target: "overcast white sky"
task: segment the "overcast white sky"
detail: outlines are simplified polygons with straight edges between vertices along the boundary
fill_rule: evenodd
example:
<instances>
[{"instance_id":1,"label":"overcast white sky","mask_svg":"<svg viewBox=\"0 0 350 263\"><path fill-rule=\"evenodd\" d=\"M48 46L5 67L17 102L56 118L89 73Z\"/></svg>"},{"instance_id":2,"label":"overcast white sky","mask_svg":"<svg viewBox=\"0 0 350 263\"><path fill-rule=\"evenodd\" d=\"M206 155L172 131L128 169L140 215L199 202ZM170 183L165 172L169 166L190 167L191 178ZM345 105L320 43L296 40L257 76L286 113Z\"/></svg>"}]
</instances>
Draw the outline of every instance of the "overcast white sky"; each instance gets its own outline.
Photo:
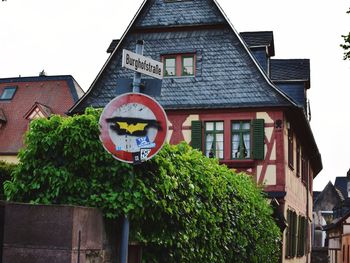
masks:
<instances>
[{"instance_id":1,"label":"overcast white sky","mask_svg":"<svg viewBox=\"0 0 350 263\"><path fill-rule=\"evenodd\" d=\"M337 176L345 176L350 166L350 61L342 61L343 50L338 45L342 43L341 35L350 31L350 15L345 14L350 5L350 1L340 0L291 0L287 1L275 0L217 0L238 32L248 31L273 30L274 34L276 58L311 58L311 89L308 96L311 101L312 118L311 125L322 156L324 169L316 178L314 184L314 190L322 190L326 184ZM60 75L69 74L73 76L85 91L87 90L108 57L106 50L112 39L120 38L143 1L141 0L8 0L0 3L0 78L23 76L36 76L43 69L50 75Z\"/></svg>"}]
</instances>

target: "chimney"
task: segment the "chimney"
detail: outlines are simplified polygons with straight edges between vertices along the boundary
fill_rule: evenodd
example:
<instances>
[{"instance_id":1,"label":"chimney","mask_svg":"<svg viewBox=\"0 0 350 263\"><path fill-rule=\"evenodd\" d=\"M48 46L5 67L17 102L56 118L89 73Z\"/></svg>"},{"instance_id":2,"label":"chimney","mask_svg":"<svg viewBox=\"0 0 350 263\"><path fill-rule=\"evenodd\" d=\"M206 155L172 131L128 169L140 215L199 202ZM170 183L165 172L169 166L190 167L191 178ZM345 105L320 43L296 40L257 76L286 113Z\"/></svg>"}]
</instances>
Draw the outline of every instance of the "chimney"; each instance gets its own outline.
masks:
<instances>
[{"instance_id":1,"label":"chimney","mask_svg":"<svg viewBox=\"0 0 350 263\"><path fill-rule=\"evenodd\" d=\"M46 76L46 71L45 73L44 68L39 74L40 77L45 76Z\"/></svg>"},{"instance_id":2,"label":"chimney","mask_svg":"<svg viewBox=\"0 0 350 263\"><path fill-rule=\"evenodd\" d=\"M113 39L108 48L106 52L110 54L113 53L114 49L116 48L120 41L119 39Z\"/></svg>"}]
</instances>

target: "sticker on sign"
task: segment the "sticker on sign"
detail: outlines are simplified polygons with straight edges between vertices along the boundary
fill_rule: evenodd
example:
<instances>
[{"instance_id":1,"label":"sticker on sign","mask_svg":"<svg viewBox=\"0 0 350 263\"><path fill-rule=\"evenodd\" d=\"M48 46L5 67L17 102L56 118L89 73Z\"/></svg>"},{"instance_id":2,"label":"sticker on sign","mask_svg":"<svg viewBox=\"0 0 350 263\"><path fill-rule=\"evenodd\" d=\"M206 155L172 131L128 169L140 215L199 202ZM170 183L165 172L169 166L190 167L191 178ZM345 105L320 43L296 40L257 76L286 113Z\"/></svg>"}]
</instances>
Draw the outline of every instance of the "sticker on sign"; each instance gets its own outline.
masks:
<instances>
[{"instance_id":1,"label":"sticker on sign","mask_svg":"<svg viewBox=\"0 0 350 263\"><path fill-rule=\"evenodd\" d=\"M124 67L143 74L159 79L163 79L163 63L160 62L141 55L134 53L128 50L123 49L122 67L123 66Z\"/></svg>"}]
</instances>

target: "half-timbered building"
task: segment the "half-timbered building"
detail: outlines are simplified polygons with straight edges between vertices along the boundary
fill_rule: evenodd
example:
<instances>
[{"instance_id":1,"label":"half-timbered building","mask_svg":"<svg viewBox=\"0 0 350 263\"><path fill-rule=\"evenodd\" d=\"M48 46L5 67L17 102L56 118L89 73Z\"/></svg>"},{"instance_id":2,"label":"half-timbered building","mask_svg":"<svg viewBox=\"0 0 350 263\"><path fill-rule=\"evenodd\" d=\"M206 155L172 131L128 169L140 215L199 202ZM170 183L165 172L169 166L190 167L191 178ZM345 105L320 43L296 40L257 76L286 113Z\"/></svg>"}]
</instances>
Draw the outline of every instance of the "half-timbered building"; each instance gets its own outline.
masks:
<instances>
[{"instance_id":1,"label":"half-timbered building","mask_svg":"<svg viewBox=\"0 0 350 263\"><path fill-rule=\"evenodd\" d=\"M133 72L122 67L122 49L134 50L137 40L144 40L144 55L164 63L164 76L160 92L151 91L151 95L165 108L169 123L168 141L173 144L185 141L201 151L210 158L218 158L222 164L239 171L244 171L251 175L257 183L262 185L268 196L273 202L276 212L281 214L280 226L283 232L283 243L281 262L307 262L310 258L310 227L312 216L312 181L322 168L321 157L309 124L309 114L307 92L310 87L310 61L306 59L272 59L275 53L273 35L272 31L237 33L215 0L145 0L120 40L114 40L109 48L110 56L85 95L70 110L71 114L83 112L86 107L91 106L101 108L116 96L131 89ZM144 92L152 90L155 81L143 75Z\"/></svg>"}]
</instances>

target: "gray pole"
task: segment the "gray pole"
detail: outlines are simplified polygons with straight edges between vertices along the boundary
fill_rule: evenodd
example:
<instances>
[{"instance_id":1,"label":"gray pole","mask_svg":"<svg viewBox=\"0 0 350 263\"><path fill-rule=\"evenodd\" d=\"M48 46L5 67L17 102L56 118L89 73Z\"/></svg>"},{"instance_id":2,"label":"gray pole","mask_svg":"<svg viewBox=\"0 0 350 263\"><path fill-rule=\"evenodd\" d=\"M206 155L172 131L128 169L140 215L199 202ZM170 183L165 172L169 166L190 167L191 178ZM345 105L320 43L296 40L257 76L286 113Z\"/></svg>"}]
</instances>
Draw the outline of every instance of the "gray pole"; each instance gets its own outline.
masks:
<instances>
[{"instance_id":1,"label":"gray pole","mask_svg":"<svg viewBox=\"0 0 350 263\"><path fill-rule=\"evenodd\" d=\"M129 230L129 221L127 215L125 215L123 219L122 232L121 242L120 247L120 263L127 263L128 255L128 248Z\"/></svg>"},{"instance_id":2,"label":"gray pole","mask_svg":"<svg viewBox=\"0 0 350 263\"><path fill-rule=\"evenodd\" d=\"M133 92L140 93L141 75L141 73L136 72L134 73L133 86ZM144 41L142 40L138 40L136 46L135 54L136 53L142 55L143 55L144 43Z\"/></svg>"},{"instance_id":3,"label":"gray pole","mask_svg":"<svg viewBox=\"0 0 350 263\"><path fill-rule=\"evenodd\" d=\"M130 224L127 215L125 215L123 219L122 232L120 248L120 263L127 263L128 257L128 246L129 232ZM134 73L133 86L133 92L138 93L140 93L141 75L141 73L136 72ZM138 40L136 46L136 53L142 55L143 55L144 40Z\"/></svg>"}]
</instances>

